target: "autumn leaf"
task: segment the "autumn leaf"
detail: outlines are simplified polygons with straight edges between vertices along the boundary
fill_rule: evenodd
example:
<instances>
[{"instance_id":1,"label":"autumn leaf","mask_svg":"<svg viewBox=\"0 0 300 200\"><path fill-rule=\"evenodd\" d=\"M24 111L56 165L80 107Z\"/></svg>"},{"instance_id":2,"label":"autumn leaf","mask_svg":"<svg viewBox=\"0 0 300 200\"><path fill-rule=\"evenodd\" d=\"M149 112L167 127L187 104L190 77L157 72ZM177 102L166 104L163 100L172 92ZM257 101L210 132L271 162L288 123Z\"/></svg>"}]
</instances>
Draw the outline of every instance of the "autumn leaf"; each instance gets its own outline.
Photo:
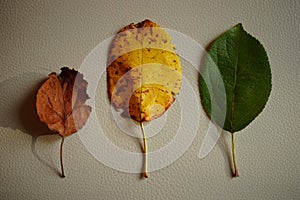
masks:
<instances>
[{"instance_id":1,"label":"autumn leaf","mask_svg":"<svg viewBox=\"0 0 300 200\"><path fill-rule=\"evenodd\" d=\"M48 79L44 82L40 88L37 93L36 100L36 105L37 113L39 117L42 122L46 123L49 129L58 133L62 138L60 150L60 159L61 163L62 177L64 177L64 171L62 159L62 150L65 137L69 136L75 133L84 126L89 116L91 111L91 107L85 104L86 101L89 97L86 92L88 83L83 79L83 75L77 72L76 70L63 67L59 76L54 72L48 75Z\"/></svg>"},{"instance_id":2,"label":"autumn leaf","mask_svg":"<svg viewBox=\"0 0 300 200\"><path fill-rule=\"evenodd\" d=\"M108 57L108 65L107 69L108 91L112 105L118 110L123 110L123 116L128 116L140 124L143 135L145 162L144 177L147 177L147 148L146 139L143 126L143 123L158 118L163 115L175 100L175 95L179 94L182 80L182 70L179 58L174 50L175 46L171 43L171 39L167 32L161 28L155 23L149 20L146 20L137 24L131 24L121 29L114 39Z\"/></svg>"}]
</instances>

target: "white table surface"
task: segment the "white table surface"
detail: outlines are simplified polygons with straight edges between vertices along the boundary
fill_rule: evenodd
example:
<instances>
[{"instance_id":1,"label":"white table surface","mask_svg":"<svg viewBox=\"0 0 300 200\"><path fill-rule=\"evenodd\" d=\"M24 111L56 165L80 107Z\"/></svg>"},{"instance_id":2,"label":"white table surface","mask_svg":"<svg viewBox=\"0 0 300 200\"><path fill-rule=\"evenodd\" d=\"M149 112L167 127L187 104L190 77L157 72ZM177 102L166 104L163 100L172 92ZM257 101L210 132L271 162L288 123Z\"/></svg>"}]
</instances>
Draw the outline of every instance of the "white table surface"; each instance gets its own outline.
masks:
<instances>
[{"instance_id":1,"label":"white table surface","mask_svg":"<svg viewBox=\"0 0 300 200\"><path fill-rule=\"evenodd\" d=\"M0 1L0 68L0 104L1 115L0 126L0 199L161 199L300 199L300 157L299 114L300 110L299 59L300 46L299 39L300 5L299 1L261 1L257 0L241 1L235 0L165 1L161 0L145 1L121 1L115 0L103 1L56 1L16 1ZM93 48L113 35L122 27L132 22L139 22L147 18L153 20L163 27L180 32L192 38L201 46L206 47L223 32L240 22L246 30L260 40L268 54L272 72L272 91L268 102L264 110L247 128L236 134L236 147L240 178L231 179L227 152L230 136L227 132L205 159L198 159L199 150L207 129L208 121L200 107L200 125L195 138L185 153L171 165L150 173L148 180L141 180L138 174L121 172L100 162L88 151L80 138L86 136L83 130L66 139L64 154L66 179L59 178L59 152L60 138L56 135L47 135L48 131L37 120L34 109L34 97L37 87L51 71L59 72L60 66L69 66L79 69L83 61ZM99 120L108 139L120 148L134 152L139 152L139 148L135 139L122 133L115 124L108 120L111 113L106 96L105 74L99 77L99 88L104 87L99 93L96 112ZM180 107L175 105L168 115L166 126L159 134L149 139L149 151L155 151L172 141L178 124L172 123L180 114ZM185 65L184 75L190 82L193 88L197 90L198 73Z\"/></svg>"}]
</instances>

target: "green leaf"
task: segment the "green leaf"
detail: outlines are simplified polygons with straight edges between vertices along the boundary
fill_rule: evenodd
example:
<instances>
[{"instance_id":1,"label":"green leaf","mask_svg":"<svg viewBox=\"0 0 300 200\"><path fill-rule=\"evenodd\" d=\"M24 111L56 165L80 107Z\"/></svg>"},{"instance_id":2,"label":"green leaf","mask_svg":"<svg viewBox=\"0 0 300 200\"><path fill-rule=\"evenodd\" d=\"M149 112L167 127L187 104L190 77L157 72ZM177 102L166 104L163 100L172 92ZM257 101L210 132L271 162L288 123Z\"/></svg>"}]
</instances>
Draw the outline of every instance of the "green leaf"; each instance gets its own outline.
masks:
<instances>
[{"instance_id":1,"label":"green leaf","mask_svg":"<svg viewBox=\"0 0 300 200\"><path fill-rule=\"evenodd\" d=\"M209 117L225 130L231 132L233 171L233 177L239 177L236 161L234 138L234 133L243 129L262 111L266 104L272 88L271 81L271 71L266 52L260 42L249 34L243 29L242 24L239 24L230 29L213 42L209 51L208 56L205 62L200 83L201 97L203 106Z\"/></svg>"},{"instance_id":2,"label":"green leaf","mask_svg":"<svg viewBox=\"0 0 300 200\"><path fill-rule=\"evenodd\" d=\"M209 117L215 121L223 129L232 133L239 131L246 127L264 108L271 91L271 71L266 52L260 42L249 34L243 29L242 24L238 24L224 33L212 43L211 47L208 52L209 55L204 64L202 75L200 82L201 97L203 106ZM211 109L213 104L221 106L225 100L220 93L221 83L215 77L220 74L226 93L226 115L224 120L222 120L222 111L225 116L224 109L217 109L213 114Z\"/></svg>"}]
</instances>

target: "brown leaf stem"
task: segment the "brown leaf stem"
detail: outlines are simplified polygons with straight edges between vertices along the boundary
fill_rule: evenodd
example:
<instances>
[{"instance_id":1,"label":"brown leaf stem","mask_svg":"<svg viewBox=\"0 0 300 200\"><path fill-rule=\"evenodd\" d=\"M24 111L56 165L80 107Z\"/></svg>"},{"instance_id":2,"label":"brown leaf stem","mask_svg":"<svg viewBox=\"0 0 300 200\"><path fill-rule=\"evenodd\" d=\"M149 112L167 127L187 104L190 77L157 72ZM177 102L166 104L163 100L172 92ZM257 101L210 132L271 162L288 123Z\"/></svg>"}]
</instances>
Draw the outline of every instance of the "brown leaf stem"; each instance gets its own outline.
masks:
<instances>
[{"instance_id":1,"label":"brown leaf stem","mask_svg":"<svg viewBox=\"0 0 300 200\"><path fill-rule=\"evenodd\" d=\"M144 178L148 178L147 165L147 144L144 128L144 126L142 122L140 122L140 126L142 131L143 136L144 152L144 169L143 176Z\"/></svg>"},{"instance_id":2,"label":"brown leaf stem","mask_svg":"<svg viewBox=\"0 0 300 200\"><path fill-rule=\"evenodd\" d=\"M232 148L232 152L233 166L234 167L233 170L233 177L239 177L238 170L236 162L235 146L234 143L234 135L235 134L231 133Z\"/></svg>"},{"instance_id":3,"label":"brown leaf stem","mask_svg":"<svg viewBox=\"0 0 300 200\"><path fill-rule=\"evenodd\" d=\"M62 156L63 150L63 146L65 137L62 137L60 148L60 157L61 171L61 177L64 178L65 176L64 172L63 159L63 154Z\"/></svg>"}]
</instances>

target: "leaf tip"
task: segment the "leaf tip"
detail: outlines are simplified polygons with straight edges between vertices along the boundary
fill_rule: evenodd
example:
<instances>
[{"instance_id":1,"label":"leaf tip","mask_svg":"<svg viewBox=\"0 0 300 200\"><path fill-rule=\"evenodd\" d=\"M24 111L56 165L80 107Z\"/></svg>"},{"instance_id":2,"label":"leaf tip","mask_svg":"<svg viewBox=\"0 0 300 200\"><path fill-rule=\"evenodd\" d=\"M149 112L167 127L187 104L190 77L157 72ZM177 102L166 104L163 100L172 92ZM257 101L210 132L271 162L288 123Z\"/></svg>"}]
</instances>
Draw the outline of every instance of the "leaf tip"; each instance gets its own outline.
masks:
<instances>
[{"instance_id":1,"label":"leaf tip","mask_svg":"<svg viewBox=\"0 0 300 200\"><path fill-rule=\"evenodd\" d=\"M240 30L244 30L242 23L241 22L236 25L234 27Z\"/></svg>"}]
</instances>

